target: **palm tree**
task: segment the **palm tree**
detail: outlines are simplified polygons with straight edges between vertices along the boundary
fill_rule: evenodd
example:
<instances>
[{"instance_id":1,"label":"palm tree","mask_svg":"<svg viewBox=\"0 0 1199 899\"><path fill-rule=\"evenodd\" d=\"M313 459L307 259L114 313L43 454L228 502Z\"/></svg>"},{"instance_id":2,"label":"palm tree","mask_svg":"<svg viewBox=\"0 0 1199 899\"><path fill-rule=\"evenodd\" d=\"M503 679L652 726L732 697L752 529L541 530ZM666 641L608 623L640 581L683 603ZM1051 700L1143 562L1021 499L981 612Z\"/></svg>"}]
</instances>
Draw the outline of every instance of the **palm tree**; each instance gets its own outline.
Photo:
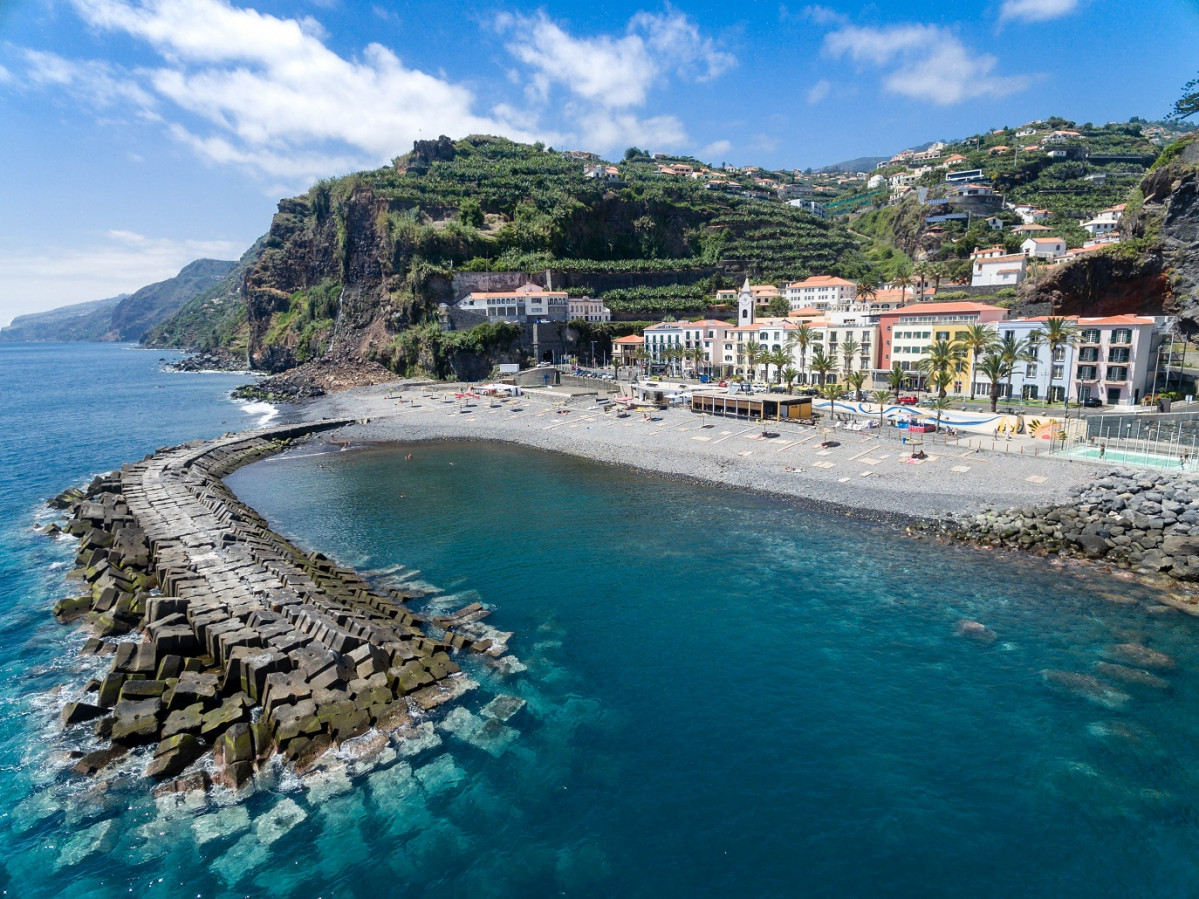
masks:
<instances>
[{"instance_id":1,"label":"palm tree","mask_svg":"<svg viewBox=\"0 0 1199 899\"><path fill-rule=\"evenodd\" d=\"M1024 339L1019 339L1010 334L1000 340L997 346L996 351L1004 363L1008 389L1007 393L1010 399L1011 391L1011 380L1016 363L1023 361L1027 362L1036 360L1036 355L1030 351L1028 341Z\"/></svg>"},{"instance_id":2,"label":"palm tree","mask_svg":"<svg viewBox=\"0 0 1199 899\"><path fill-rule=\"evenodd\" d=\"M929 401L926 406L936 412L936 431L940 433L940 423L943 412L948 410L952 401L948 397L942 396Z\"/></svg>"},{"instance_id":3,"label":"palm tree","mask_svg":"<svg viewBox=\"0 0 1199 899\"><path fill-rule=\"evenodd\" d=\"M887 382L889 387L894 394L895 401L897 402L899 398L899 394L908 375L908 371L903 370L899 362L895 362L887 374Z\"/></svg>"},{"instance_id":4,"label":"palm tree","mask_svg":"<svg viewBox=\"0 0 1199 899\"><path fill-rule=\"evenodd\" d=\"M787 392L790 396L792 392L792 385L800 373L791 365L788 365L781 373L782 377L785 381L787 385Z\"/></svg>"},{"instance_id":5,"label":"palm tree","mask_svg":"<svg viewBox=\"0 0 1199 899\"><path fill-rule=\"evenodd\" d=\"M806 372L806 357L808 346L813 342L815 334L809 325L805 323L800 325L795 331L788 335L787 342L789 351L793 346L799 348L800 352L799 368L801 373Z\"/></svg>"},{"instance_id":6,"label":"palm tree","mask_svg":"<svg viewBox=\"0 0 1199 899\"><path fill-rule=\"evenodd\" d=\"M955 372L948 370L936 372L930 376L930 387L938 393L937 399L947 399L946 394L946 389L952 382L955 376Z\"/></svg>"},{"instance_id":7,"label":"palm tree","mask_svg":"<svg viewBox=\"0 0 1199 899\"><path fill-rule=\"evenodd\" d=\"M828 422L833 422L835 411L835 400L840 396L841 390L840 386L836 384L823 384L820 389L820 393L829 403Z\"/></svg>"},{"instance_id":8,"label":"palm tree","mask_svg":"<svg viewBox=\"0 0 1199 899\"><path fill-rule=\"evenodd\" d=\"M913 280L910 274L905 273L894 279L895 286L901 290L901 305L906 304L907 292L913 285Z\"/></svg>"},{"instance_id":9,"label":"palm tree","mask_svg":"<svg viewBox=\"0 0 1199 899\"><path fill-rule=\"evenodd\" d=\"M945 386L952 380L951 368L955 368L963 355L963 351L956 345L947 340L937 340L927 347L924 354L917 364L921 370L928 373L930 386L935 378L939 387L939 396L946 396ZM946 374L951 376L945 379Z\"/></svg>"},{"instance_id":10,"label":"palm tree","mask_svg":"<svg viewBox=\"0 0 1199 899\"><path fill-rule=\"evenodd\" d=\"M853 338L849 336L841 345L841 350L843 362L843 369L847 376L852 369L854 357L858 354L861 348L861 344Z\"/></svg>"},{"instance_id":11,"label":"palm tree","mask_svg":"<svg viewBox=\"0 0 1199 899\"><path fill-rule=\"evenodd\" d=\"M871 392L871 401L879 406L879 427L882 428L883 424L883 419L884 413L887 403L891 396L890 390L876 390Z\"/></svg>"},{"instance_id":12,"label":"palm tree","mask_svg":"<svg viewBox=\"0 0 1199 899\"><path fill-rule=\"evenodd\" d=\"M927 282L927 278L930 270L929 263L925 262L917 262L913 269L918 278L919 292L916 299L919 302L923 301Z\"/></svg>"},{"instance_id":13,"label":"palm tree","mask_svg":"<svg viewBox=\"0 0 1199 899\"><path fill-rule=\"evenodd\" d=\"M991 350L983 357L978 367L978 371L989 380L990 384L989 396L990 400L990 411L995 414L999 395L999 385L1007 372L1007 364L997 350Z\"/></svg>"},{"instance_id":14,"label":"palm tree","mask_svg":"<svg viewBox=\"0 0 1199 899\"><path fill-rule=\"evenodd\" d=\"M1072 347L1077 344L1079 337L1078 327L1076 323L1064 317L1047 317L1044 328L1039 328L1030 335L1030 340L1035 337L1038 342L1043 341L1047 344L1050 350L1049 370L1047 403L1051 401L1053 382L1053 367L1058 347ZM1069 397L1063 387L1064 405L1068 407Z\"/></svg>"},{"instance_id":15,"label":"palm tree","mask_svg":"<svg viewBox=\"0 0 1199 899\"><path fill-rule=\"evenodd\" d=\"M837 369L836 362L825 354L823 347L817 347L813 353L810 367L813 372L817 373L820 377L820 382L821 388L827 384L827 378L829 374Z\"/></svg>"},{"instance_id":16,"label":"palm tree","mask_svg":"<svg viewBox=\"0 0 1199 899\"><path fill-rule=\"evenodd\" d=\"M855 286L855 299L863 303L873 301L877 295L877 289L875 285L864 279Z\"/></svg>"},{"instance_id":17,"label":"palm tree","mask_svg":"<svg viewBox=\"0 0 1199 899\"><path fill-rule=\"evenodd\" d=\"M854 391L854 396L856 401L861 401L861 389L866 377L865 372L859 371L853 371L846 374L846 381Z\"/></svg>"},{"instance_id":18,"label":"palm tree","mask_svg":"<svg viewBox=\"0 0 1199 899\"><path fill-rule=\"evenodd\" d=\"M614 370L615 380L619 383L619 373L623 363L622 359L618 355L613 355L612 362Z\"/></svg>"},{"instance_id":19,"label":"palm tree","mask_svg":"<svg viewBox=\"0 0 1199 899\"><path fill-rule=\"evenodd\" d=\"M646 365L650 357L649 351L643 346L641 346L634 350L633 355L634 360L640 364L642 370L642 374L646 374Z\"/></svg>"},{"instance_id":20,"label":"palm tree","mask_svg":"<svg viewBox=\"0 0 1199 899\"><path fill-rule=\"evenodd\" d=\"M751 337L740 347L745 356L747 368L746 375L750 381L754 380L754 376L756 372L757 356L761 345Z\"/></svg>"},{"instance_id":21,"label":"palm tree","mask_svg":"<svg viewBox=\"0 0 1199 899\"><path fill-rule=\"evenodd\" d=\"M972 371L977 368L980 355L991 350L998 339L996 333L982 324L976 323L967 327L960 337L955 341L962 350L972 358ZM975 398L975 382L972 374L970 398L973 402Z\"/></svg>"},{"instance_id":22,"label":"palm tree","mask_svg":"<svg viewBox=\"0 0 1199 899\"><path fill-rule=\"evenodd\" d=\"M782 347L776 347L767 354L768 358L768 364L774 364L776 367L776 380L781 384L783 370L785 366L789 365L791 358L790 353Z\"/></svg>"}]
</instances>

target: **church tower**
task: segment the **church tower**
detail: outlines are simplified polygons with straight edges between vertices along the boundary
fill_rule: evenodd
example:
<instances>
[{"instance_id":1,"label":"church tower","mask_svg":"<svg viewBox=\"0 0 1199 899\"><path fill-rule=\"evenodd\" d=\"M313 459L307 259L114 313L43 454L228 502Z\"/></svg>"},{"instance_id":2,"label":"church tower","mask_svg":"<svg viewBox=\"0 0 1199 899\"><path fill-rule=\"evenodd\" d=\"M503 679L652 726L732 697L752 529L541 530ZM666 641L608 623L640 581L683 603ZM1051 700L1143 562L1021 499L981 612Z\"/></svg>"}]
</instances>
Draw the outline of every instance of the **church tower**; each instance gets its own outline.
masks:
<instances>
[{"instance_id":1,"label":"church tower","mask_svg":"<svg viewBox=\"0 0 1199 899\"><path fill-rule=\"evenodd\" d=\"M755 303L748 275L738 296L738 326L746 326L755 324Z\"/></svg>"}]
</instances>

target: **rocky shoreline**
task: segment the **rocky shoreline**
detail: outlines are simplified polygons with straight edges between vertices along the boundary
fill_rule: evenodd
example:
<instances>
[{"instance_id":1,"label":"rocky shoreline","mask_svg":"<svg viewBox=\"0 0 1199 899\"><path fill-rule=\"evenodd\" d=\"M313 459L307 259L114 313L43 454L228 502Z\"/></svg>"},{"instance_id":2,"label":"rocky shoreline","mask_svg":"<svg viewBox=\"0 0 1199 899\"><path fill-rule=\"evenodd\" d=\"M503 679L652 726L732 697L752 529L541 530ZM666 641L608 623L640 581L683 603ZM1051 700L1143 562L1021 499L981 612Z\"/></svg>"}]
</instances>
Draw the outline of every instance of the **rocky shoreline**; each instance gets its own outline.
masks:
<instances>
[{"instance_id":1,"label":"rocky shoreline","mask_svg":"<svg viewBox=\"0 0 1199 899\"><path fill-rule=\"evenodd\" d=\"M1137 573L1175 591L1170 604L1199 616L1199 597L1177 588L1199 581L1199 475L1178 472L1110 470L1101 473L1092 483L1072 487L1067 502L1002 508L995 506L964 514L949 515L913 526L910 533L939 537L952 542L1082 559Z\"/></svg>"},{"instance_id":2,"label":"rocky shoreline","mask_svg":"<svg viewBox=\"0 0 1199 899\"><path fill-rule=\"evenodd\" d=\"M81 595L57 602L54 612L61 622L83 620L93 633L82 652L112 658L111 671L90 683L62 711L63 728L91 727L102 745L89 753L76 752L75 773L102 776L138 747L154 747L144 775L160 782L156 796L206 789L213 784L242 789L277 752L302 771L328 749L376 729L403 735L418 714L457 697L474 685L450 656L466 649L499 659L507 646L482 634L478 622L489 613L477 606L431 622L405 608L408 595L377 588L318 553L306 553L269 529L264 519L233 496L221 479L237 468L284 449L292 440L347 424L339 419L266 429L168 449L57 497L51 504L67 512L67 522L48 526L48 533L64 531L80 540L74 576L86 587Z\"/></svg>"}]
</instances>

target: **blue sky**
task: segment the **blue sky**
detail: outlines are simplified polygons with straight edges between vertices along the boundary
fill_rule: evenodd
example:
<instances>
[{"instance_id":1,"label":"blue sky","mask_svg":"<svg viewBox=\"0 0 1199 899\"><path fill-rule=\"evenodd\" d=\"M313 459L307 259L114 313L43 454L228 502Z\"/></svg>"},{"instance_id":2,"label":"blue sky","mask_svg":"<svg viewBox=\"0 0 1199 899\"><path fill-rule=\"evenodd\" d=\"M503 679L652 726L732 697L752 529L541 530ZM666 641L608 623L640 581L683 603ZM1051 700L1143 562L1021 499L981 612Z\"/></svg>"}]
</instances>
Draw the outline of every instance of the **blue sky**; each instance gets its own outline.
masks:
<instances>
[{"instance_id":1,"label":"blue sky","mask_svg":"<svg viewBox=\"0 0 1199 899\"><path fill-rule=\"evenodd\" d=\"M112 295L170 276L194 257L235 258L268 228L277 199L304 191L315 179L381 165L423 137L488 132L618 156L628 145L694 154L705 160L802 169L1057 114L1083 122L1162 117L1196 70L1197 0L976 0L972 2L711 2L377 3L342 0L230 2L218 0L0 0L0 159L8 176L0 234L0 325L16 314Z\"/></svg>"}]
</instances>

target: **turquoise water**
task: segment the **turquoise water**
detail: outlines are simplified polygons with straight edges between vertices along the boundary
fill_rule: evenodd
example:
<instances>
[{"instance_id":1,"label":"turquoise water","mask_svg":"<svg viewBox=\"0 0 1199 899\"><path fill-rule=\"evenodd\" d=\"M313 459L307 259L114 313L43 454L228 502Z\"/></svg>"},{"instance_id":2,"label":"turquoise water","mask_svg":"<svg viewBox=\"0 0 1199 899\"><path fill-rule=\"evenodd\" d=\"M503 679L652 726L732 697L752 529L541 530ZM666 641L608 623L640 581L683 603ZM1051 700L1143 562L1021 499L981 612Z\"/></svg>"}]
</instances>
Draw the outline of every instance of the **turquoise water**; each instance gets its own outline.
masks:
<instances>
[{"instance_id":1,"label":"turquoise water","mask_svg":"<svg viewBox=\"0 0 1199 899\"><path fill-rule=\"evenodd\" d=\"M422 594L416 604L436 611L482 600L527 670L501 672L475 657L463 666L479 684L453 712L432 717L429 740L410 757L347 755L333 774L307 781L279 771L239 810L218 794L194 808L158 809L135 771L101 794L67 774L52 719L56 705L88 676L68 654L83 638L48 616L71 548L32 537L27 529L40 497L192 429L204 437L249 418L224 400L216 379L157 374L154 355L98 352L84 372L118 366L147 410L116 445L89 449L89 428L120 419L111 408L77 424L71 438L8 454L31 483L6 483L0 697L1 885L13 896L765 896L1190 896L1198 879L1199 730L1197 622L1163 610L1133 582L910 540L885 527L805 511L792 505L515 448L468 444L329 452L312 445L239 471L229 481L238 494L297 540ZM1042 671L1088 673L1129 640L1145 644L1177 660L1156 686L1076 682L1075 690L1051 689ZM501 693L526 701L496 743L476 740L477 712ZM962 618L985 623L990 640L958 636ZM301 821L281 836L268 817L285 809ZM73 408L70 396L40 426L47 428ZM102 836L106 853L79 857Z\"/></svg>"},{"instance_id":2,"label":"turquoise water","mask_svg":"<svg viewBox=\"0 0 1199 899\"><path fill-rule=\"evenodd\" d=\"M1183 466L1178 456L1168 456L1160 454L1140 452L1115 448L1108 448L1101 457L1099 447L1091 446L1078 446L1059 453L1061 455L1115 464L1126 464L1131 466L1181 470ZM1195 463L1189 460L1185 468L1195 470Z\"/></svg>"}]
</instances>

